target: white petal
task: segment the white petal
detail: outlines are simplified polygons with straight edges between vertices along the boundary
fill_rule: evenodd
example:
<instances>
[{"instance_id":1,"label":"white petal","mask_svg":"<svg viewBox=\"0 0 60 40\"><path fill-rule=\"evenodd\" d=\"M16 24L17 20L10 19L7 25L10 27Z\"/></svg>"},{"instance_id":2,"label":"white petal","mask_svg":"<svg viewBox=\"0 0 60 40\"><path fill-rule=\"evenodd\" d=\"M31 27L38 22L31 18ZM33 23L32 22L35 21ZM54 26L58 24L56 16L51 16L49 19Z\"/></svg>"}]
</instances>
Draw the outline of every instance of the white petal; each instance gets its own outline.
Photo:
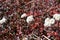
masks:
<instances>
[{"instance_id":1,"label":"white petal","mask_svg":"<svg viewBox=\"0 0 60 40\"><path fill-rule=\"evenodd\" d=\"M47 26L51 26L50 22L50 18L46 18L45 21L44 26L49 27Z\"/></svg>"},{"instance_id":2,"label":"white petal","mask_svg":"<svg viewBox=\"0 0 60 40\"><path fill-rule=\"evenodd\" d=\"M54 13L53 18L55 18L55 20L60 20L60 14L55 14Z\"/></svg>"},{"instance_id":3,"label":"white petal","mask_svg":"<svg viewBox=\"0 0 60 40\"><path fill-rule=\"evenodd\" d=\"M5 21L6 23L6 18L3 17L0 21L0 24L4 23Z\"/></svg>"},{"instance_id":4,"label":"white petal","mask_svg":"<svg viewBox=\"0 0 60 40\"><path fill-rule=\"evenodd\" d=\"M44 23L44 26L47 27L51 26L51 24L49 23Z\"/></svg>"},{"instance_id":5,"label":"white petal","mask_svg":"<svg viewBox=\"0 0 60 40\"><path fill-rule=\"evenodd\" d=\"M28 16L26 20L27 22L28 23L34 20L33 15L29 15L31 16Z\"/></svg>"},{"instance_id":6,"label":"white petal","mask_svg":"<svg viewBox=\"0 0 60 40\"><path fill-rule=\"evenodd\" d=\"M27 14L25 13L21 15L21 18L23 18L27 16Z\"/></svg>"},{"instance_id":7,"label":"white petal","mask_svg":"<svg viewBox=\"0 0 60 40\"><path fill-rule=\"evenodd\" d=\"M54 24L55 23L55 19L51 18L50 20L50 24Z\"/></svg>"},{"instance_id":8,"label":"white petal","mask_svg":"<svg viewBox=\"0 0 60 40\"><path fill-rule=\"evenodd\" d=\"M45 20L45 24L47 22L49 22L50 18L46 18Z\"/></svg>"}]
</instances>

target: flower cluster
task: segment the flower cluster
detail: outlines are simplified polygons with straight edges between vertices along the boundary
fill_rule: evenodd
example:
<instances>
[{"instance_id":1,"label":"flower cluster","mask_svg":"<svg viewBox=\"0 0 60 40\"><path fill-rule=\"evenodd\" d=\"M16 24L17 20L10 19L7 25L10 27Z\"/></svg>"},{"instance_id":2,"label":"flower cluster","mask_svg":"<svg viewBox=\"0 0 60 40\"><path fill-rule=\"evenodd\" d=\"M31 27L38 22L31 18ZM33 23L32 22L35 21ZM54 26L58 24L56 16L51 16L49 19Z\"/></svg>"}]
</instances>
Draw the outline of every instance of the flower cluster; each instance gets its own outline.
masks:
<instances>
[{"instance_id":1,"label":"flower cluster","mask_svg":"<svg viewBox=\"0 0 60 40\"><path fill-rule=\"evenodd\" d=\"M54 14L53 17L55 20L60 20L60 14Z\"/></svg>"},{"instance_id":2,"label":"flower cluster","mask_svg":"<svg viewBox=\"0 0 60 40\"><path fill-rule=\"evenodd\" d=\"M31 16L28 16L26 20L27 22L28 23L29 23L34 20L33 15L29 15Z\"/></svg>"},{"instance_id":3,"label":"flower cluster","mask_svg":"<svg viewBox=\"0 0 60 40\"><path fill-rule=\"evenodd\" d=\"M55 23L55 19L51 18L50 20L50 18L46 18L45 21L44 26L50 26Z\"/></svg>"},{"instance_id":4,"label":"flower cluster","mask_svg":"<svg viewBox=\"0 0 60 40\"><path fill-rule=\"evenodd\" d=\"M60 4L56 1L58 0L0 0L0 40L60 40Z\"/></svg>"}]
</instances>

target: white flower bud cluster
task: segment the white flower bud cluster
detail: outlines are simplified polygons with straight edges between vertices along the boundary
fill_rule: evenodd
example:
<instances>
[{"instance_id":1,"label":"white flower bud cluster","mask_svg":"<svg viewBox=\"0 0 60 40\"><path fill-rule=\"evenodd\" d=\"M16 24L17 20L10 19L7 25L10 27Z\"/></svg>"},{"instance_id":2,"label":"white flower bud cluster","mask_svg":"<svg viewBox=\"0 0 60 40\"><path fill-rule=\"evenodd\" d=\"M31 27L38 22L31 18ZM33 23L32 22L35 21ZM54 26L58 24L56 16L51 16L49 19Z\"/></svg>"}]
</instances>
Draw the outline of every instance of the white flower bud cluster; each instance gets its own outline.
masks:
<instances>
[{"instance_id":1,"label":"white flower bud cluster","mask_svg":"<svg viewBox=\"0 0 60 40\"><path fill-rule=\"evenodd\" d=\"M55 23L55 19L51 18L50 20L50 18L46 18L44 24L44 26L48 27L49 26L50 26Z\"/></svg>"},{"instance_id":2,"label":"white flower bud cluster","mask_svg":"<svg viewBox=\"0 0 60 40\"><path fill-rule=\"evenodd\" d=\"M60 14L55 14L54 13L53 18L46 18L44 24L44 26L48 27L49 26L50 26L55 23L55 20L58 20L59 22L60 18Z\"/></svg>"}]
</instances>

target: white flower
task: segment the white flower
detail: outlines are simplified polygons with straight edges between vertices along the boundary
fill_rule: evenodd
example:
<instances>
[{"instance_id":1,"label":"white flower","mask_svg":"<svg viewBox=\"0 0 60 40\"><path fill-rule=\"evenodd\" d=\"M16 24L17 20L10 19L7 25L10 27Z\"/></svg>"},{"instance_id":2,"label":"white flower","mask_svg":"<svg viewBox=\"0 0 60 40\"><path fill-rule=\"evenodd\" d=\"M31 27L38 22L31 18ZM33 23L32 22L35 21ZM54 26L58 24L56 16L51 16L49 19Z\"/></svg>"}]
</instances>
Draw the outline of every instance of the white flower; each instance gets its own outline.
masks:
<instances>
[{"instance_id":1,"label":"white flower","mask_svg":"<svg viewBox=\"0 0 60 40\"><path fill-rule=\"evenodd\" d=\"M55 23L55 19L53 18L50 19L50 24L54 24Z\"/></svg>"},{"instance_id":2,"label":"white flower","mask_svg":"<svg viewBox=\"0 0 60 40\"><path fill-rule=\"evenodd\" d=\"M21 18L23 18L27 16L27 14L25 13L21 15Z\"/></svg>"},{"instance_id":3,"label":"white flower","mask_svg":"<svg viewBox=\"0 0 60 40\"><path fill-rule=\"evenodd\" d=\"M52 25L48 22L46 23L44 23L45 28L46 27L47 27Z\"/></svg>"},{"instance_id":4,"label":"white flower","mask_svg":"<svg viewBox=\"0 0 60 40\"><path fill-rule=\"evenodd\" d=\"M31 16L28 16L26 20L27 22L28 23L29 23L34 20L33 15L29 15Z\"/></svg>"},{"instance_id":5,"label":"white flower","mask_svg":"<svg viewBox=\"0 0 60 40\"><path fill-rule=\"evenodd\" d=\"M0 24L2 24L2 23L6 22L7 19L4 17L0 20Z\"/></svg>"},{"instance_id":6,"label":"white flower","mask_svg":"<svg viewBox=\"0 0 60 40\"><path fill-rule=\"evenodd\" d=\"M46 18L45 20L45 24L47 22L49 22L50 18Z\"/></svg>"},{"instance_id":7,"label":"white flower","mask_svg":"<svg viewBox=\"0 0 60 40\"><path fill-rule=\"evenodd\" d=\"M53 18L55 18L55 20L60 20L60 14L55 14L54 13Z\"/></svg>"},{"instance_id":8,"label":"white flower","mask_svg":"<svg viewBox=\"0 0 60 40\"><path fill-rule=\"evenodd\" d=\"M45 21L44 26L49 27L47 26L51 26L50 21L49 23L50 19L51 18L46 18Z\"/></svg>"},{"instance_id":9,"label":"white flower","mask_svg":"<svg viewBox=\"0 0 60 40\"><path fill-rule=\"evenodd\" d=\"M44 26L48 27L49 26L50 26L55 23L55 19L53 18L49 19L51 18L46 18L45 21Z\"/></svg>"}]
</instances>

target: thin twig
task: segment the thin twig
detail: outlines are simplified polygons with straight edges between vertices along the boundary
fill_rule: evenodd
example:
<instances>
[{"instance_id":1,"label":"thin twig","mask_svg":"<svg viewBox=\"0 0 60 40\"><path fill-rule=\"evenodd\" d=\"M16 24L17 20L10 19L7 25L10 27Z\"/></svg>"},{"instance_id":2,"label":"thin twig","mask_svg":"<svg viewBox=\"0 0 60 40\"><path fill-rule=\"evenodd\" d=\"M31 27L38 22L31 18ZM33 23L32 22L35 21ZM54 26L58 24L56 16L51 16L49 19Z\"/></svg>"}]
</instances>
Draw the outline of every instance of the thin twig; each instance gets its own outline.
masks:
<instances>
[{"instance_id":1,"label":"thin twig","mask_svg":"<svg viewBox=\"0 0 60 40\"><path fill-rule=\"evenodd\" d=\"M44 35L42 36L44 37L49 40L51 40L49 38Z\"/></svg>"}]
</instances>

